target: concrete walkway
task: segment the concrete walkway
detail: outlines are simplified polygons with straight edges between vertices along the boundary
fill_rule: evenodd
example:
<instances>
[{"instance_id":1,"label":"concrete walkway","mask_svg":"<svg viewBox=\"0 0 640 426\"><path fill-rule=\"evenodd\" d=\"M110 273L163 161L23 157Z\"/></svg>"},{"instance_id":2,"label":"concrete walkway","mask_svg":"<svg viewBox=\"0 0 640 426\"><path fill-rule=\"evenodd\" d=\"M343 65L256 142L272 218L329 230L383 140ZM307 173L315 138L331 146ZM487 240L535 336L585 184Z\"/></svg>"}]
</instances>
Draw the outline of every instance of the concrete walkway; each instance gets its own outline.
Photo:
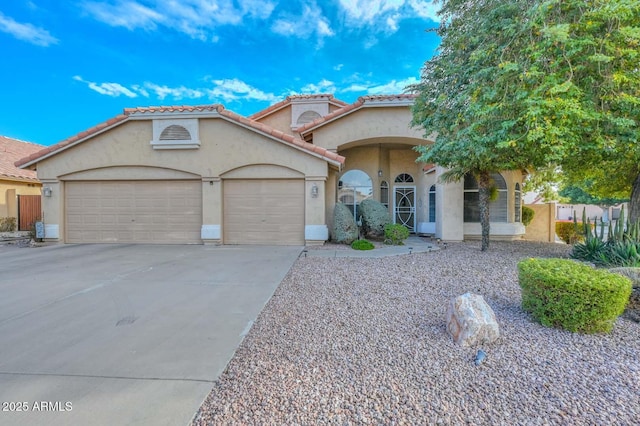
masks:
<instances>
[{"instance_id":1,"label":"concrete walkway","mask_svg":"<svg viewBox=\"0 0 640 426\"><path fill-rule=\"evenodd\" d=\"M355 250L348 247L333 250L324 248L307 248L302 252L302 256L319 257L342 257L365 258L379 258L388 256L405 255L415 253L421 253L439 250L441 245L437 244L435 239L431 242L418 236L412 235L405 242L403 246L386 246L370 250Z\"/></svg>"}]
</instances>

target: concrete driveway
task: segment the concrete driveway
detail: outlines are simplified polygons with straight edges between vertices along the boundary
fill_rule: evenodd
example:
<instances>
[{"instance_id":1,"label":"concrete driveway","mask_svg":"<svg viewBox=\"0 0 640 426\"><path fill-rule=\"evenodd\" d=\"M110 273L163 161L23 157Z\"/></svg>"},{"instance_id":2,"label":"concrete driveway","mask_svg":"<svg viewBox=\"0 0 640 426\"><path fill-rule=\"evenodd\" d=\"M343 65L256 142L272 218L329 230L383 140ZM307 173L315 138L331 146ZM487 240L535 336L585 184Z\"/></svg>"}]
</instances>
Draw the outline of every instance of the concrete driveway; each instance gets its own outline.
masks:
<instances>
[{"instance_id":1,"label":"concrete driveway","mask_svg":"<svg viewBox=\"0 0 640 426\"><path fill-rule=\"evenodd\" d=\"M0 247L0 409L0 424L33 425L187 425L232 356L246 333L301 251L302 247L99 245L59 245L39 248Z\"/></svg>"}]
</instances>

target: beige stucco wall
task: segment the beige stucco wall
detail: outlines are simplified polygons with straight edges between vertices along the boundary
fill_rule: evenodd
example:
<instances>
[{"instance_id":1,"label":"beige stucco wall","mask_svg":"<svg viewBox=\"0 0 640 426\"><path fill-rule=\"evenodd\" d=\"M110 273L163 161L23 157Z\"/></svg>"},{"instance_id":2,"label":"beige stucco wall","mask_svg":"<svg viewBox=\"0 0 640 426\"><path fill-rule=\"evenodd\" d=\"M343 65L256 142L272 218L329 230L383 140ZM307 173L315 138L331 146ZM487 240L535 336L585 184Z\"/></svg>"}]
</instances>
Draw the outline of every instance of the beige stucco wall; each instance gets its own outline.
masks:
<instances>
[{"instance_id":1,"label":"beige stucco wall","mask_svg":"<svg viewBox=\"0 0 640 426\"><path fill-rule=\"evenodd\" d=\"M298 136L291 128L291 106L289 105L264 117L256 121L258 121L281 131L288 134Z\"/></svg>"},{"instance_id":2,"label":"beige stucco wall","mask_svg":"<svg viewBox=\"0 0 640 426\"><path fill-rule=\"evenodd\" d=\"M150 120L132 120L43 161L38 163L38 176L44 185L52 188L52 196L43 198L43 208L48 226L56 226L61 239L64 235L64 181L73 179L125 180L148 179L201 179L203 183L203 226L220 226L222 222L222 197L225 178L277 178L296 177L310 179L316 183L323 194L329 166L324 159L316 157L282 142L271 139L222 119L209 118L199 120L199 136L201 144L198 149L154 150L150 144L152 137L152 125ZM311 198L310 187L305 196L308 204L307 225L325 225L324 206L318 206L319 199L321 204L324 197Z\"/></svg>"},{"instance_id":3,"label":"beige stucco wall","mask_svg":"<svg viewBox=\"0 0 640 426\"><path fill-rule=\"evenodd\" d=\"M332 150L337 150L348 141L355 141L376 140L380 138L389 138L393 137L414 139L419 141L423 141L423 130L409 127L412 117L409 107L373 107L361 109L345 116L341 119L329 123L313 131L313 144Z\"/></svg>"},{"instance_id":4,"label":"beige stucco wall","mask_svg":"<svg viewBox=\"0 0 640 426\"><path fill-rule=\"evenodd\" d=\"M41 183L16 181L0 179L0 218L9 217L17 217L17 195L41 195Z\"/></svg>"},{"instance_id":5,"label":"beige stucco wall","mask_svg":"<svg viewBox=\"0 0 640 426\"><path fill-rule=\"evenodd\" d=\"M545 204L536 204L526 205L534 210L534 217L531 223L526 228L524 239L530 241L555 242L556 233L555 230L555 217L556 207L555 203L549 203Z\"/></svg>"}]
</instances>

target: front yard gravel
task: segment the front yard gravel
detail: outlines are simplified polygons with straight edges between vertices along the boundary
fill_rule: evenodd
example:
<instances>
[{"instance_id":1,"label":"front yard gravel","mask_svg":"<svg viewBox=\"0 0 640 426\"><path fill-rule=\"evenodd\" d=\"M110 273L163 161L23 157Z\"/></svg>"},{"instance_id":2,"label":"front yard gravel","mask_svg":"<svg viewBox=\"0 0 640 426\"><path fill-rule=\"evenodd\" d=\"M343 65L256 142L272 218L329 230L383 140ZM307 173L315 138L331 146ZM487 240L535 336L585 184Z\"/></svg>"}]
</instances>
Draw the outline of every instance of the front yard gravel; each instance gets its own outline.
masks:
<instances>
[{"instance_id":1,"label":"front yard gravel","mask_svg":"<svg viewBox=\"0 0 640 426\"><path fill-rule=\"evenodd\" d=\"M521 310L516 263L526 257L566 257L570 248L564 245L517 242L493 242L488 252L479 251L480 242L450 243L446 250L376 259L301 257L294 265L254 325L192 422L196 425L254 424L293 425L351 424L594 425L640 425L640 324L619 317L610 335L582 335L540 326ZM488 354L484 362L476 367L473 360L479 347L464 348L455 344L445 330L445 313L448 300L466 292L481 294L496 313L501 333L499 341L481 348Z\"/></svg>"}]
</instances>

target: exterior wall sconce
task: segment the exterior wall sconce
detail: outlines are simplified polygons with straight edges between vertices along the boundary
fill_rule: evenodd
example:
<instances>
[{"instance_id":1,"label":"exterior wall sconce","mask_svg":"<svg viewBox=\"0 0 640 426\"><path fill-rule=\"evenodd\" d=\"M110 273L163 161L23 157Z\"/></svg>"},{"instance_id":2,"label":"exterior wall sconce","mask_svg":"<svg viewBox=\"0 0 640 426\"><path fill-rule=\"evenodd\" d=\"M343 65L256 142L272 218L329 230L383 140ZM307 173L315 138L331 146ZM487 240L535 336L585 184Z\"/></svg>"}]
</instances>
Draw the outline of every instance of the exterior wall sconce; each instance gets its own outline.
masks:
<instances>
[{"instance_id":1,"label":"exterior wall sconce","mask_svg":"<svg viewBox=\"0 0 640 426\"><path fill-rule=\"evenodd\" d=\"M316 184L313 184L312 188L311 186L311 195L313 198L317 198L318 196L318 191L319 193L318 186Z\"/></svg>"},{"instance_id":2,"label":"exterior wall sconce","mask_svg":"<svg viewBox=\"0 0 640 426\"><path fill-rule=\"evenodd\" d=\"M378 177L382 177L383 175L383 171L384 170L380 169L378 171Z\"/></svg>"},{"instance_id":3,"label":"exterior wall sconce","mask_svg":"<svg viewBox=\"0 0 640 426\"><path fill-rule=\"evenodd\" d=\"M43 195L46 197L51 197L52 195L52 188L50 187L44 187L43 190Z\"/></svg>"}]
</instances>

